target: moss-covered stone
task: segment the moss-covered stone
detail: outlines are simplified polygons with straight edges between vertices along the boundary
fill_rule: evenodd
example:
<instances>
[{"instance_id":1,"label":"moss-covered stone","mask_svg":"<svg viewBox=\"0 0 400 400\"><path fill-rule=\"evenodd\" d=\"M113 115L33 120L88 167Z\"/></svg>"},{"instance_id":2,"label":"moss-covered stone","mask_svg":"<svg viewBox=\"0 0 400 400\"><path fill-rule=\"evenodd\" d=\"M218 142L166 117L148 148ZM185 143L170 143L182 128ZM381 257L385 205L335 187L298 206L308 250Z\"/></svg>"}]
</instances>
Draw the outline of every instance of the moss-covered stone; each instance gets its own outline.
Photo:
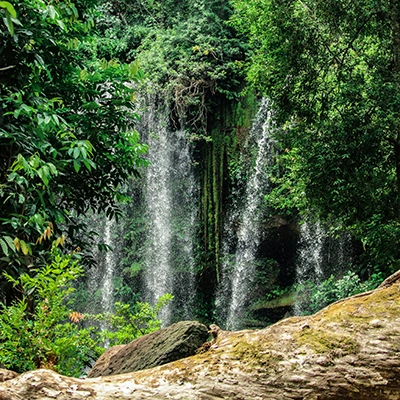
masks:
<instances>
[{"instance_id":1,"label":"moss-covered stone","mask_svg":"<svg viewBox=\"0 0 400 400\"><path fill-rule=\"evenodd\" d=\"M370 398L377 400L396 400L400 398L400 278L390 286L362 295L358 295L331 305L313 316L288 318L262 330L231 332L219 330L208 351L151 369L122 375L84 380L62 377L51 371L38 370L0 384L0 398L18 400L41 400L45 398L76 400L85 398L97 400L174 399L190 400L245 399L270 400L290 399L325 400L364 400Z\"/></svg>"}]
</instances>

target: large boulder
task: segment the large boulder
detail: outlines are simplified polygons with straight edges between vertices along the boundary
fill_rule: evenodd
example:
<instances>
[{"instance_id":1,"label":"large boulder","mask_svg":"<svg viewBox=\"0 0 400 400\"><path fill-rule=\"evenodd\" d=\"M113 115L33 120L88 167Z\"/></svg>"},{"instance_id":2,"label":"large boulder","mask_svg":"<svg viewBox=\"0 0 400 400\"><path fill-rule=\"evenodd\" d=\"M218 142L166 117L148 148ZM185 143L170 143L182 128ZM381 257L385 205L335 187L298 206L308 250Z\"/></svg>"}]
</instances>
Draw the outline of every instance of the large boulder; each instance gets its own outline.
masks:
<instances>
[{"instance_id":1,"label":"large boulder","mask_svg":"<svg viewBox=\"0 0 400 400\"><path fill-rule=\"evenodd\" d=\"M316 400L342 400L355 399L400 400L400 287L398 274L377 290L350 298L331 305L311 317L295 317L289 318L265 329L253 331L226 332L213 328L213 341L209 349L205 345L199 354L147 370L121 375L88 379L84 380L64 377L52 371L42 370L25 373L14 379L0 383L0 400L67 400L90 400L179 399L183 400L244 399L269 400L297 399Z\"/></svg>"},{"instance_id":2,"label":"large boulder","mask_svg":"<svg viewBox=\"0 0 400 400\"><path fill-rule=\"evenodd\" d=\"M209 334L206 326L194 321L182 321L139 338L126 345L114 346L107 350L99 359L95 364L87 377L107 376L142 370L165 364L179 359L194 355L196 352L208 338Z\"/></svg>"}]
</instances>

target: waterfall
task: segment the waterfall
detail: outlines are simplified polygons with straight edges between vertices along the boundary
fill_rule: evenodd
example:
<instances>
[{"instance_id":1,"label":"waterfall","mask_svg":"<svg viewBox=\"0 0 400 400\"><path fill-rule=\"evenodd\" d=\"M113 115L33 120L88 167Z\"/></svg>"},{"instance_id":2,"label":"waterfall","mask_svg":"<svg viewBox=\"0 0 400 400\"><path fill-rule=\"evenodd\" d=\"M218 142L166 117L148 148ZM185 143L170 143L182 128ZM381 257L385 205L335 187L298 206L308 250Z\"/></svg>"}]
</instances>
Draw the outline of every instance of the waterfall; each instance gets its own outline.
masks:
<instances>
[{"instance_id":1,"label":"waterfall","mask_svg":"<svg viewBox=\"0 0 400 400\"><path fill-rule=\"evenodd\" d=\"M116 267L116 263L115 254L113 251L107 251L105 259L104 272L102 279L102 306L103 312L107 312L111 313L114 307L113 280L115 272ZM113 242L112 237L112 229L114 225L114 221L107 218L105 223L104 236L104 241L107 246L111 246Z\"/></svg>"},{"instance_id":2,"label":"waterfall","mask_svg":"<svg viewBox=\"0 0 400 400\"><path fill-rule=\"evenodd\" d=\"M302 315L305 311L304 307L309 301L309 289L305 284L310 283L315 286L320 286L325 278L326 279L332 274L338 277L344 274L346 269L351 263L351 241L350 236L346 234L342 234L337 238L331 238L319 222L314 223L306 221L301 224L297 254L296 267L296 282L299 286L293 311L295 315Z\"/></svg>"},{"instance_id":3,"label":"waterfall","mask_svg":"<svg viewBox=\"0 0 400 400\"><path fill-rule=\"evenodd\" d=\"M112 313L115 301L114 296L114 280L118 263L119 254L118 253L118 245L114 240L116 228L115 220L110 220L104 215L92 215L88 217L93 230L92 232L96 238L94 244L93 255L97 262L97 266L88 270L88 297L85 306L85 312L90 313ZM100 251L97 246L101 244L111 249L107 251Z\"/></svg>"},{"instance_id":4,"label":"waterfall","mask_svg":"<svg viewBox=\"0 0 400 400\"><path fill-rule=\"evenodd\" d=\"M193 169L191 145L184 130L168 130L166 117L163 112L152 105L143 118L150 148L149 153L149 159L151 163L146 172L145 181L145 192L147 227L147 241L145 253L145 299L154 305L160 296L171 292L174 296L174 308L172 304L163 309L160 316L164 326L171 323L172 311L180 310L182 318L190 318L194 289L194 268L193 241L196 219L197 198L196 185Z\"/></svg>"},{"instance_id":5,"label":"waterfall","mask_svg":"<svg viewBox=\"0 0 400 400\"><path fill-rule=\"evenodd\" d=\"M323 255L324 241L326 234L319 223L314 223L304 222L300 227L300 232L296 264L296 282L300 287L300 291L297 294L294 309L294 315L301 315L304 313L303 304L307 301L307 290L301 288L308 281L309 281L318 286L322 281L324 275L323 264Z\"/></svg>"},{"instance_id":6,"label":"waterfall","mask_svg":"<svg viewBox=\"0 0 400 400\"><path fill-rule=\"evenodd\" d=\"M172 208L172 199L169 184L169 176L172 165L172 155L166 127L161 124L156 125L153 114L150 121L151 127L156 129L149 138L150 152L149 156L152 163L148 169L146 176L145 194L147 209L148 231L148 245L145 258L146 268L145 282L146 288L146 298L151 304L155 304L160 296L172 291L172 273L171 256L172 228L170 224ZM170 321L171 308L169 307L164 309L161 318L166 323Z\"/></svg>"},{"instance_id":7,"label":"waterfall","mask_svg":"<svg viewBox=\"0 0 400 400\"><path fill-rule=\"evenodd\" d=\"M153 98L141 106L141 120L137 128L144 142L149 144L148 158L151 164L148 168L141 170L142 178L131 181L131 186L124 189L133 197L133 202L124 206L125 217L119 220L117 227L114 220L110 221L104 216L91 216L91 225L98 234L97 245L103 243L113 249L107 252L93 251L93 255L99 265L89 271L87 285L90 296L86 312L111 312L115 301L119 301L118 286L124 290L125 301L145 301L154 306L160 297L170 292L174 297L173 301L163 308L159 316L164 327L176 320L194 318L195 279L194 242L197 221L198 193L192 158L192 145L184 129L175 130L168 127L167 113L162 105L157 105Z\"/></svg>"},{"instance_id":8,"label":"waterfall","mask_svg":"<svg viewBox=\"0 0 400 400\"><path fill-rule=\"evenodd\" d=\"M268 99L263 99L249 134L247 147L255 146L256 160L248 178L245 193L245 201L239 216L239 227L233 240L232 235L232 220L229 216L226 222L229 226L230 235L228 234L223 245L223 250L227 251L233 241L237 242L234 255L224 254L225 262L223 266L224 277L225 281L221 284L221 288L217 297L217 308L221 308L222 303L227 308L225 325L227 329L238 329L242 326L245 315L245 309L248 298L248 294L251 290L256 271L257 253L261 240L261 226L264 213L263 199L269 187L269 182L267 169L272 156L272 142L270 136L274 126L273 121L273 113ZM233 266L229 265L233 262Z\"/></svg>"}]
</instances>

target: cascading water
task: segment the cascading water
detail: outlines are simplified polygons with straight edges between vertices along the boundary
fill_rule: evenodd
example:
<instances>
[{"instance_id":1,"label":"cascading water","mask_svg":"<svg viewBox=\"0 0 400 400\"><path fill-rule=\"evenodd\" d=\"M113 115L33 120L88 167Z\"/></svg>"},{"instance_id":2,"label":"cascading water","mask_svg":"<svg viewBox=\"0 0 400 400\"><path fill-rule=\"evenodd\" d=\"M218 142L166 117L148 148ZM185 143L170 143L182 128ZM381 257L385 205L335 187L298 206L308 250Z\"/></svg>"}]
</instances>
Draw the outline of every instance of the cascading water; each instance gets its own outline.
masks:
<instances>
[{"instance_id":1,"label":"cascading water","mask_svg":"<svg viewBox=\"0 0 400 400\"><path fill-rule=\"evenodd\" d=\"M190 318L191 302L194 291L194 271L193 240L196 220L197 196L191 156L191 144L183 130L173 131L167 129L166 118L152 106L143 119L144 125L148 135L150 165L146 172L145 194L147 222L147 243L145 253L145 284L146 300L152 304L156 303L158 298L167 293L172 293L174 297L175 309L181 309L181 317ZM172 304L162 310L160 317L164 326L171 322L172 314Z\"/></svg>"},{"instance_id":2,"label":"cascading water","mask_svg":"<svg viewBox=\"0 0 400 400\"><path fill-rule=\"evenodd\" d=\"M296 282L299 287L293 311L295 315L303 315L309 301L309 294L306 284L310 283L315 286L321 285L324 279L326 279L332 274L340 277L351 263L351 241L349 236L344 234L337 238L329 237L326 231L319 222L313 223L305 221L301 224L296 263Z\"/></svg>"},{"instance_id":3,"label":"cascading water","mask_svg":"<svg viewBox=\"0 0 400 400\"><path fill-rule=\"evenodd\" d=\"M156 130L149 139L150 151L150 160L152 164L148 169L146 176L146 196L148 227L148 245L145 258L146 266L145 285L146 283L146 298L150 303L155 304L158 298L167 293L172 291L172 278L171 253L172 229L170 224L172 207L172 201L171 194L168 183L169 175L172 164L171 154L167 131L165 127L160 125L156 127ZM172 308L168 307L163 310L161 317L164 323L169 323Z\"/></svg>"},{"instance_id":4,"label":"cascading water","mask_svg":"<svg viewBox=\"0 0 400 400\"><path fill-rule=\"evenodd\" d=\"M270 135L273 129L273 113L268 99L263 99L259 110L255 118L248 140L248 146L255 144L257 153L256 161L247 183L245 195L245 203L239 216L240 224L236 236L236 248L232 261L227 253L224 256L227 261L223 267L225 273L223 275L225 280L222 284L217 296L216 307L218 312L222 305L228 307L225 324L227 329L237 329L242 326L248 294L252 286L256 271L256 259L257 251L261 241L261 224L264 213L263 198L268 191L269 183L267 168L270 162L273 150ZM228 234L223 245L223 250L231 247L225 243L234 241ZM233 261L233 268L229 274L230 262ZM233 220L228 217L227 223L231 225Z\"/></svg>"},{"instance_id":5,"label":"cascading water","mask_svg":"<svg viewBox=\"0 0 400 400\"><path fill-rule=\"evenodd\" d=\"M115 253L111 251L108 251L105 258L104 273L102 281L102 307L104 312L112 313L114 307L113 280L115 272L116 266ZM104 237L104 241L107 246L111 246L113 241L112 238L112 230L114 225L114 221L107 218L105 224Z\"/></svg>"},{"instance_id":6,"label":"cascading water","mask_svg":"<svg viewBox=\"0 0 400 400\"><path fill-rule=\"evenodd\" d=\"M118 262L118 247L114 239L116 227L115 221L111 220L104 216L93 216L89 219L97 232L97 239L95 243L96 247L101 243L112 249L112 251L100 252L97 248L93 254L97 261L98 265L90 270L88 274L88 291L91 295L85 305L85 312L92 313L111 313L114 308L114 291L113 282L115 275Z\"/></svg>"},{"instance_id":7,"label":"cascading water","mask_svg":"<svg viewBox=\"0 0 400 400\"><path fill-rule=\"evenodd\" d=\"M296 266L296 281L299 286L303 285L308 281L312 282L316 285L320 284L323 278L324 273L323 268L323 247L326 234L319 223L312 223L304 222L300 227L299 245ZM295 301L294 310L295 315L302 315L304 311L303 309L302 290L301 288Z\"/></svg>"},{"instance_id":8,"label":"cascading water","mask_svg":"<svg viewBox=\"0 0 400 400\"><path fill-rule=\"evenodd\" d=\"M143 140L149 144L148 158L152 165L142 171L142 178L132 182L132 186L126 189L133 197L133 202L125 207L126 218L120 219L117 227L115 221L110 221L104 217L94 216L92 223L99 236L98 244L103 243L114 250L106 252L93 251L98 263L97 268L93 268L88 275L88 288L90 293L95 293L93 304L88 305L88 312L112 312L115 298L119 300L116 291L115 283L126 285L131 282L132 287L125 288L125 294L131 292L131 298L125 297L129 301L143 300L155 305L160 297L168 293L173 294L174 300L162 309L159 316L164 327L174 319L189 319L193 317L195 290L195 268L193 245L197 221L198 195L193 165L191 144L184 130L168 130L166 113L162 107L157 108L155 102L149 101L150 106L145 106L138 129ZM128 280L122 282L123 277Z\"/></svg>"}]
</instances>

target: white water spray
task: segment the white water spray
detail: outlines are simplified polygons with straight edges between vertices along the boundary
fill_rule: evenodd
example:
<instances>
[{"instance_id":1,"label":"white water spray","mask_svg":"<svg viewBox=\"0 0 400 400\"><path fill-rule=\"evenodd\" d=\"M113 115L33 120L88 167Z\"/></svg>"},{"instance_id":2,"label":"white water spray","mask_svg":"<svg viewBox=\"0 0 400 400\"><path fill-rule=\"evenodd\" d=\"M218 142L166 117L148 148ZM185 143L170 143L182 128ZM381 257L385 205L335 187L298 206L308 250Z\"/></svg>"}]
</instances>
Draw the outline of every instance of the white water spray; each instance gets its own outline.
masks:
<instances>
[{"instance_id":1,"label":"white water spray","mask_svg":"<svg viewBox=\"0 0 400 400\"><path fill-rule=\"evenodd\" d=\"M153 304L157 302L158 298L167 293L171 293L175 296L174 303L183 306L183 317L190 317L191 298L194 292L194 270L193 241L197 202L191 155L191 145L183 130L173 131L167 129L166 118L159 114L155 108L150 108L146 118L150 149L149 156L151 163L146 173L145 197L147 212L147 239L145 255L145 265L146 269L145 278L146 300ZM162 310L160 317L164 326L171 322L172 314L172 303Z\"/></svg>"},{"instance_id":2,"label":"white water spray","mask_svg":"<svg viewBox=\"0 0 400 400\"><path fill-rule=\"evenodd\" d=\"M231 274L224 274L230 278L230 299L226 322L226 328L231 330L240 328L243 321L248 294L251 290L256 271L256 259L257 251L261 241L261 229L262 217L264 212L263 199L268 190L269 184L268 176L266 169L270 162L272 154L272 144L270 136L274 126L273 119L273 114L270 103L267 99L263 99L262 103L254 121L249 137L249 146L255 141L257 150L256 163L249 177L246 189L245 198L245 204L240 217L240 226L237 232L237 241L236 250L234 258L234 266Z\"/></svg>"}]
</instances>

